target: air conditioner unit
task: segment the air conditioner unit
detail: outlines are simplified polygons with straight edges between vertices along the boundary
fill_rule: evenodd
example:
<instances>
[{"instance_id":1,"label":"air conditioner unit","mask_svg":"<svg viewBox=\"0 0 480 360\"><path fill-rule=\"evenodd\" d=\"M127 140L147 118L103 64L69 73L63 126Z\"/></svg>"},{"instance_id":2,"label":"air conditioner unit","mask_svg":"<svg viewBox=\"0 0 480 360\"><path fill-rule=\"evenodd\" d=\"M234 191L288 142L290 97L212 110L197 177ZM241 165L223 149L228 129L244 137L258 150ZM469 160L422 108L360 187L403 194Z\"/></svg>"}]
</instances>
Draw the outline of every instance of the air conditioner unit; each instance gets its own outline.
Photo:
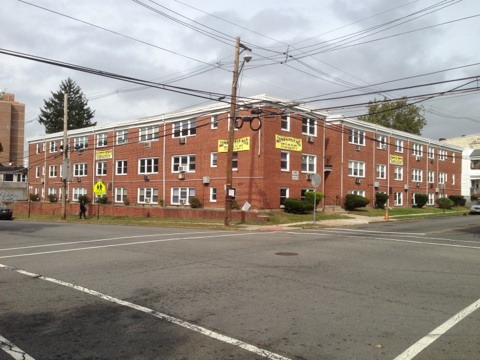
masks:
<instances>
[{"instance_id":1,"label":"air conditioner unit","mask_svg":"<svg viewBox=\"0 0 480 360\"><path fill-rule=\"evenodd\" d=\"M150 148L151 146L151 142L145 142L144 145L146 148Z\"/></svg>"},{"instance_id":2,"label":"air conditioner unit","mask_svg":"<svg viewBox=\"0 0 480 360\"><path fill-rule=\"evenodd\" d=\"M313 143L314 141L314 137L312 136L308 136L307 139L308 143Z\"/></svg>"},{"instance_id":3,"label":"air conditioner unit","mask_svg":"<svg viewBox=\"0 0 480 360\"><path fill-rule=\"evenodd\" d=\"M41 178L40 180L43 185L45 182L45 178Z\"/></svg>"},{"instance_id":4,"label":"air conditioner unit","mask_svg":"<svg viewBox=\"0 0 480 360\"><path fill-rule=\"evenodd\" d=\"M409 190L409 185L407 184L404 185L404 190Z\"/></svg>"},{"instance_id":5,"label":"air conditioner unit","mask_svg":"<svg viewBox=\"0 0 480 360\"><path fill-rule=\"evenodd\" d=\"M374 182L374 187L377 188L379 188L379 182L377 181Z\"/></svg>"},{"instance_id":6,"label":"air conditioner unit","mask_svg":"<svg viewBox=\"0 0 480 360\"><path fill-rule=\"evenodd\" d=\"M420 161L421 160L421 156L418 155L414 158L416 158L416 161Z\"/></svg>"},{"instance_id":7,"label":"air conditioner unit","mask_svg":"<svg viewBox=\"0 0 480 360\"><path fill-rule=\"evenodd\" d=\"M185 180L186 176L186 174L184 173L179 173L178 178L181 180Z\"/></svg>"},{"instance_id":8,"label":"air conditioner unit","mask_svg":"<svg viewBox=\"0 0 480 360\"><path fill-rule=\"evenodd\" d=\"M150 176L148 175L144 175L144 181L149 181L150 180Z\"/></svg>"},{"instance_id":9,"label":"air conditioner unit","mask_svg":"<svg viewBox=\"0 0 480 360\"><path fill-rule=\"evenodd\" d=\"M433 188L433 183L430 183L430 188Z\"/></svg>"},{"instance_id":10,"label":"air conditioner unit","mask_svg":"<svg viewBox=\"0 0 480 360\"><path fill-rule=\"evenodd\" d=\"M417 189L419 186L420 188L420 183L418 181L416 184Z\"/></svg>"},{"instance_id":11,"label":"air conditioner unit","mask_svg":"<svg viewBox=\"0 0 480 360\"><path fill-rule=\"evenodd\" d=\"M306 175L306 179L310 181L310 179L311 181L314 174L310 173L309 173L307 174Z\"/></svg>"},{"instance_id":12,"label":"air conditioner unit","mask_svg":"<svg viewBox=\"0 0 480 360\"><path fill-rule=\"evenodd\" d=\"M179 139L179 143L182 144L186 144L186 138L184 137L180 137Z\"/></svg>"},{"instance_id":13,"label":"air conditioner unit","mask_svg":"<svg viewBox=\"0 0 480 360\"><path fill-rule=\"evenodd\" d=\"M356 184L360 184L361 182L361 178L357 177L356 179L355 177L355 182Z\"/></svg>"},{"instance_id":14,"label":"air conditioner unit","mask_svg":"<svg viewBox=\"0 0 480 360\"><path fill-rule=\"evenodd\" d=\"M430 159L430 163L433 164L434 163L434 159Z\"/></svg>"},{"instance_id":15,"label":"air conditioner unit","mask_svg":"<svg viewBox=\"0 0 480 360\"><path fill-rule=\"evenodd\" d=\"M439 188L435 188L435 192L438 193L440 192L440 189Z\"/></svg>"},{"instance_id":16,"label":"air conditioner unit","mask_svg":"<svg viewBox=\"0 0 480 360\"><path fill-rule=\"evenodd\" d=\"M360 151L360 145L356 145L355 147L355 151Z\"/></svg>"},{"instance_id":17,"label":"air conditioner unit","mask_svg":"<svg viewBox=\"0 0 480 360\"><path fill-rule=\"evenodd\" d=\"M211 180L209 176L204 176L202 179L202 183L205 184L209 184Z\"/></svg>"},{"instance_id":18,"label":"air conditioner unit","mask_svg":"<svg viewBox=\"0 0 480 360\"><path fill-rule=\"evenodd\" d=\"M178 170L180 173L185 173L187 170L187 166L180 166L179 165Z\"/></svg>"}]
</instances>

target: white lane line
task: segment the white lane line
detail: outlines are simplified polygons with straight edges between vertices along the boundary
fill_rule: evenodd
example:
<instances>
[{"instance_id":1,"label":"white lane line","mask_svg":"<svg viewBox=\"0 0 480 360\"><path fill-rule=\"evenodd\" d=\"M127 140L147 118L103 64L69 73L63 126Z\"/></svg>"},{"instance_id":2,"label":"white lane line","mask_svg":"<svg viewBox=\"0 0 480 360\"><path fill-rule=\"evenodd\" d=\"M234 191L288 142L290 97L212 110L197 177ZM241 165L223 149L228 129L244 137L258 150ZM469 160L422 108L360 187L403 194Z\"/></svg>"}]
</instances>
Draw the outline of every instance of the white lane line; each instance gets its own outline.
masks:
<instances>
[{"instance_id":1,"label":"white lane line","mask_svg":"<svg viewBox=\"0 0 480 360\"><path fill-rule=\"evenodd\" d=\"M454 326L471 314L480 307L480 299L475 302L458 313L442 324L427 335L421 339L398 356L393 360L410 360L412 359L441 336Z\"/></svg>"},{"instance_id":2,"label":"white lane line","mask_svg":"<svg viewBox=\"0 0 480 360\"><path fill-rule=\"evenodd\" d=\"M472 246L453 244L449 244L430 242L422 241L408 240L404 239L400 239L382 238L376 237L372 240L377 240L391 242L398 242L415 244L426 245L430 245L444 247L451 247L460 248L475 249L480 250L480 246Z\"/></svg>"},{"instance_id":3,"label":"white lane line","mask_svg":"<svg viewBox=\"0 0 480 360\"><path fill-rule=\"evenodd\" d=\"M79 248L68 249L47 251L41 252L29 253L10 255L0 256L0 259L4 259L11 258L31 256L43 255L59 253L88 250L106 248L126 246L137 245L152 243L164 242L185 240L189 240L211 238L226 237L241 236L245 236L252 235L249 233L227 233L229 234L217 235L199 236L164 239L149 240L133 242L118 244L102 245Z\"/></svg>"},{"instance_id":4,"label":"white lane line","mask_svg":"<svg viewBox=\"0 0 480 360\"><path fill-rule=\"evenodd\" d=\"M13 358L13 359L18 360L35 360L35 359L16 346L4 337L0 336L0 348Z\"/></svg>"},{"instance_id":5,"label":"white lane line","mask_svg":"<svg viewBox=\"0 0 480 360\"><path fill-rule=\"evenodd\" d=\"M126 301L77 285L60 280L18 269L2 264L0 264L0 268L19 273L33 278L47 281L76 290L116 304L140 311L160 319L177 325L189 330L196 332L214 339L243 349L270 360L292 360L288 358L234 338L227 336L206 328L189 322L157 311L149 308Z\"/></svg>"},{"instance_id":6,"label":"white lane line","mask_svg":"<svg viewBox=\"0 0 480 360\"><path fill-rule=\"evenodd\" d=\"M79 244L82 243L90 243L106 241L110 241L128 239L153 237L154 236L171 236L175 235L177 236L181 235L198 234L204 234L209 232L200 232L197 231L193 232L178 233L164 234L156 234L138 235L119 237L108 238L87 240L74 241L49 244L36 245L20 247L8 248L0 249L0 252L5 251L9 251L29 249L35 248L50 247Z\"/></svg>"},{"instance_id":7,"label":"white lane line","mask_svg":"<svg viewBox=\"0 0 480 360\"><path fill-rule=\"evenodd\" d=\"M322 231L337 232L341 232L372 233L376 233L385 235L389 234L396 235L426 235L426 233L421 233L401 232L386 232L382 231L366 230L357 229L341 228L330 228L328 229L322 229Z\"/></svg>"}]
</instances>

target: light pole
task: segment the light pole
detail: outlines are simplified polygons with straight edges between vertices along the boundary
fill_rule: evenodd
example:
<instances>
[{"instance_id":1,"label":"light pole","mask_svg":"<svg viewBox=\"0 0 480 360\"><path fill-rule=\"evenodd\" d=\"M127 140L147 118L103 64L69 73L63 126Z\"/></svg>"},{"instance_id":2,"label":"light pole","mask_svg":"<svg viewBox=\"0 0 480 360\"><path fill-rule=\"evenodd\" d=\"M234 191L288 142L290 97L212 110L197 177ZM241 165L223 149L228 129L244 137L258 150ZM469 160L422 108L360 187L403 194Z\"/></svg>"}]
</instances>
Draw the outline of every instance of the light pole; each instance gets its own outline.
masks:
<instances>
[{"instance_id":1,"label":"light pole","mask_svg":"<svg viewBox=\"0 0 480 360\"><path fill-rule=\"evenodd\" d=\"M235 44L234 67L233 73L231 95L231 99L229 116L228 127L228 140L226 172L225 214L224 225L231 226L232 214L231 212L232 208L232 197L230 193L232 187L233 171L232 167L234 140L234 132L236 113L236 109L238 82L240 71L239 65L240 47L244 50L251 51L250 49L240 43L240 37L237 37ZM245 62L249 62L251 59L251 55L247 53L242 63L242 69Z\"/></svg>"},{"instance_id":2,"label":"light pole","mask_svg":"<svg viewBox=\"0 0 480 360\"><path fill-rule=\"evenodd\" d=\"M68 94L64 92L64 116L63 147L63 151L62 174L62 188L61 211L62 209L61 219L64 220L66 219L66 203L67 191L68 165L68 158L67 160L68 152L67 136L68 110Z\"/></svg>"}]
</instances>

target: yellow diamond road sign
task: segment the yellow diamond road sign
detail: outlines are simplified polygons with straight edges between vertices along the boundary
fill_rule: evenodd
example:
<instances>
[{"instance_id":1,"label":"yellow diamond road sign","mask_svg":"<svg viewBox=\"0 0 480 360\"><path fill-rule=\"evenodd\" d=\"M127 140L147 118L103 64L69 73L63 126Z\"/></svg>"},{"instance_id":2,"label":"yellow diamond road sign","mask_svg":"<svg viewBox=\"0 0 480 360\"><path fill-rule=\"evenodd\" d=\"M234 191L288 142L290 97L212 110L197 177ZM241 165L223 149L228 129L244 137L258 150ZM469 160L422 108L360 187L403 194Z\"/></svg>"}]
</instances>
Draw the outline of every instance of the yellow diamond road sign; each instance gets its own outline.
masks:
<instances>
[{"instance_id":1,"label":"yellow diamond road sign","mask_svg":"<svg viewBox=\"0 0 480 360\"><path fill-rule=\"evenodd\" d=\"M94 185L93 187L93 191L96 196L100 196L105 194L106 192L106 188L105 184L101 181L97 181Z\"/></svg>"}]
</instances>

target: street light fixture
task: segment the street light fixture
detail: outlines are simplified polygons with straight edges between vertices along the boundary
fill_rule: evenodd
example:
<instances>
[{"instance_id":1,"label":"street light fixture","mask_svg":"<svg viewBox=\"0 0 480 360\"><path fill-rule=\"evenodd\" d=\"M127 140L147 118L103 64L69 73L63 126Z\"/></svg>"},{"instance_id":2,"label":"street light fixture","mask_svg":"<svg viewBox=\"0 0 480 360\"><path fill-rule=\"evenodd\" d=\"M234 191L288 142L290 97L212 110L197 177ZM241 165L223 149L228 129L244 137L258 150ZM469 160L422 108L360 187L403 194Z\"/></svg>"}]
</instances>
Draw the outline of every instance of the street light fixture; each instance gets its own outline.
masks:
<instances>
[{"instance_id":1,"label":"street light fixture","mask_svg":"<svg viewBox=\"0 0 480 360\"><path fill-rule=\"evenodd\" d=\"M236 114L236 109L238 82L239 76L244 64L252 59L251 49L240 43L240 37L236 37L235 49L234 66L232 82L231 97L230 109L228 125L228 144L227 153L226 176L225 213L224 226L231 226L232 214L232 198L233 194L231 194L233 174L233 167L232 163L233 159L234 134ZM240 48L245 52L241 66L239 67Z\"/></svg>"}]
</instances>

